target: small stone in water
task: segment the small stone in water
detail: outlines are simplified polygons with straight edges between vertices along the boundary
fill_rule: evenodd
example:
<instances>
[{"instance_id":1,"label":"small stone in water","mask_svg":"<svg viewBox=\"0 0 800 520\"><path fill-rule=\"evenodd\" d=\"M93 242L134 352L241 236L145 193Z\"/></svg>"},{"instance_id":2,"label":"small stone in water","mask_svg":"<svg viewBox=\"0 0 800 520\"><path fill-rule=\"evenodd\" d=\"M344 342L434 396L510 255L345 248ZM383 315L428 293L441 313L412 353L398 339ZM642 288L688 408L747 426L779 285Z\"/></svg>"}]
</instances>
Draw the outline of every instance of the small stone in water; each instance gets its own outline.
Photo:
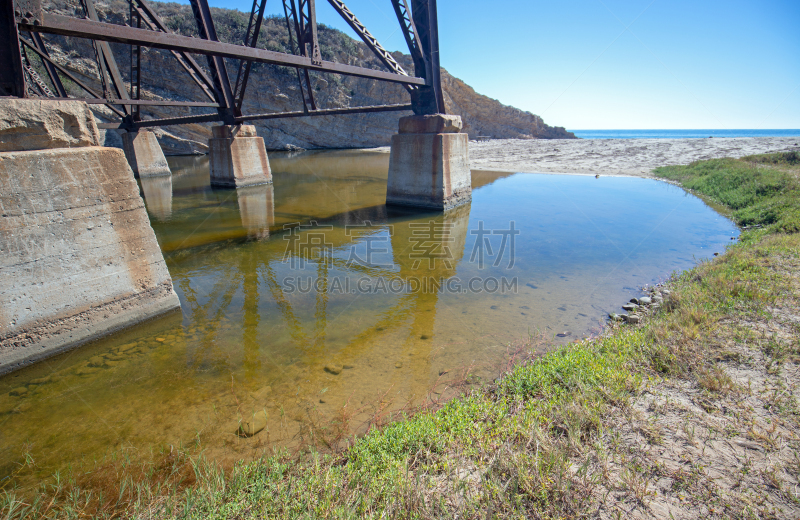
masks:
<instances>
[{"instance_id":1,"label":"small stone in water","mask_svg":"<svg viewBox=\"0 0 800 520\"><path fill-rule=\"evenodd\" d=\"M100 356L95 356L91 358L90 358L88 362L88 366L93 367L102 367L105 362L104 358Z\"/></svg>"},{"instance_id":2,"label":"small stone in water","mask_svg":"<svg viewBox=\"0 0 800 520\"><path fill-rule=\"evenodd\" d=\"M9 393L10 396L24 396L28 393L28 389L25 387L17 387L19 388L12 389Z\"/></svg>"},{"instance_id":3,"label":"small stone in water","mask_svg":"<svg viewBox=\"0 0 800 520\"><path fill-rule=\"evenodd\" d=\"M429 339L431 337L427 335L425 335L424 334L420 336L420 339L425 340Z\"/></svg>"},{"instance_id":4,"label":"small stone in water","mask_svg":"<svg viewBox=\"0 0 800 520\"><path fill-rule=\"evenodd\" d=\"M396 362L395 364L395 368L402 368L403 364L402 362Z\"/></svg>"},{"instance_id":5,"label":"small stone in water","mask_svg":"<svg viewBox=\"0 0 800 520\"><path fill-rule=\"evenodd\" d=\"M92 367L86 366L77 370L77 375L81 376L90 375L95 373L99 371L99 368L95 367Z\"/></svg>"},{"instance_id":6,"label":"small stone in water","mask_svg":"<svg viewBox=\"0 0 800 520\"><path fill-rule=\"evenodd\" d=\"M266 411L261 411L254 414L246 420L242 421L237 432L238 435L244 437L251 437L261 431L266 427L267 420Z\"/></svg>"},{"instance_id":7,"label":"small stone in water","mask_svg":"<svg viewBox=\"0 0 800 520\"><path fill-rule=\"evenodd\" d=\"M623 305L622 304L622 308L627 311L632 311L637 309L638 307L638 305L634 303L627 303Z\"/></svg>"},{"instance_id":8,"label":"small stone in water","mask_svg":"<svg viewBox=\"0 0 800 520\"><path fill-rule=\"evenodd\" d=\"M345 364L344 366L343 364L343 369L353 369L356 367L353 365L349 365Z\"/></svg>"},{"instance_id":9,"label":"small stone in water","mask_svg":"<svg viewBox=\"0 0 800 520\"><path fill-rule=\"evenodd\" d=\"M162 343L166 341L166 339L164 338L157 337L156 340L158 342L162 342Z\"/></svg>"},{"instance_id":10,"label":"small stone in water","mask_svg":"<svg viewBox=\"0 0 800 520\"><path fill-rule=\"evenodd\" d=\"M558 337L566 337L571 335L571 332L567 331L562 332L555 335Z\"/></svg>"},{"instance_id":11,"label":"small stone in water","mask_svg":"<svg viewBox=\"0 0 800 520\"><path fill-rule=\"evenodd\" d=\"M498 306L496 305L492 305L490 308L490 309L495 310L499 309L498 308Z\"/></svg>"},{"instance_id":12,"label":"small stone in water","mask_svg":"<svg viewBox=\"0 0 800 520\"><path fill-rule=\"evenodd\" d=\"M343 369L343 365L333 364L329 364L324 367L325 371L334 375L339 375Z\"/></svg>"},{"instance_id":13,"label":"small stone in water","mask_svg":"<svg viewBox=\"0 0 800 520\"><path fill-rule=\"evenodd\" d=\"M36 385L40 385L45 384L52 382L52 376L48 376L41 378L37 378L30 381L30 384Z\"/></svg>"}]
</instances>

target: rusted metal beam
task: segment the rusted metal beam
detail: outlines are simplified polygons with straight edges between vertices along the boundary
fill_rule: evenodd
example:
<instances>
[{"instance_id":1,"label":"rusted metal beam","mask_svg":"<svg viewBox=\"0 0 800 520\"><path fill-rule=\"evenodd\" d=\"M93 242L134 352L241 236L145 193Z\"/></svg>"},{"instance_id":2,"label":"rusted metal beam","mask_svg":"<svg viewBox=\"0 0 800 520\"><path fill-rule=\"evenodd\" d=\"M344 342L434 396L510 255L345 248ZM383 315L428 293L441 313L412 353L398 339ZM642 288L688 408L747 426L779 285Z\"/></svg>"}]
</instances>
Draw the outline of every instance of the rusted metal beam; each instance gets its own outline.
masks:
<instances>
[{"instance_id":1,"label":"rusted metal beam","mask_svg":"<svg viewBox=\"0 0 800 520\"><path fill-rule=\"evenodd\" d=\"M213 83L196 61L188 54L172 50L170 51L179 63L203 92L209 100L216 101ZM144 23L152 30L173 34L166 25L151 7L145 0L134 0L136 4L135 8L140 14Z\"/></svg>"},{"instance_id":2,"label":"rusted metal beam","mask_svg":"<svg viewBox=\"0 0 800 520\"><path fill-rule=\"evenodd\" d=\"M20 40L26 47L38 54L43 61L50 64L84 90L95 98L102 98L102 96L96 92L68 70L37 49L31 44L24 40ZM126 116L123 112L116 108L109 105L109 109L121 117Z\"/></svg>"},{"instance_id":3,"label":"rusted metal beam","mask_svg":"<svg viewBox=\"0 0 800 520\"><path fill-rule=\"evenodd\" d=\"M425 63L424 75L426 82L426 86L413 90L411 96L415 114L420 115L429 114L446 113L441 87L438 38L438 23L436 15L436 0L411 0L412 13L411 13Z\"/></svg>"},{"instance_id":4,"label":"rusted metal beam","mask_svg":"<svg viewBox=\"0 0 800 520\"><path fill-rule=\"evenodd\" d=\"M394 104L390 105L369 106L329 109L322 109L311 112L300 111L245 115L236 118L236 124L257 120L340 115L394 111L410 111L413 107L409 104ZM133 128L153 127L195 123L218 122L221 118L216 114L145 120L133 123ZM99 123L97 127L105 129L126 129L130 127L124 124L108 123Z\"/></svg>"},{"instance_id":5,"label":"rusted metal beam","mask_svg":"<svg viewBox=\"0 0 800 520\"><path fill-rule=\"evenodd\" d=\"M217 95L216 101L220 104L219 113L225 124L232 124L235 113L235 101L229 77L223 56L215 54L207 54L207 60ZM200 38L213 42L219 42L207 0L189 0L196 20Z\"/></svg>"},{"instance_id":6,"label":"rusted metal beam","mask_svg":"<svg viewBox=\"0 0 800 520\"><path fill-rule=\"evenodd\" d=\"M55 90L55 95L62 97L68 97L66 90L58 75L57 70L48 60L42 59L42 62L50 80ZM29 33L33 44L40 53L49 56L43 40L39 33Z\"/></svg>"},{"instance_id":7,"label":"rusted metal beam","mask_svg":"<svg viewBox=\"0 0 800 520\"><path fill-rule=\"evenodd\" d=\"M88 104L108 104L119 105L142 106L158 106L181 107L206 107L217 108L220 106L216 103L208 102L190 102L163 100L122 99L106 98L83 98L61 97L50 97L49 100L69 100L86 102Z\"/></svg>"},{"instance_id":8,"label":"rusted metal beam","mask_svg":"<svg viewBox=\"0 0 800 520\"><path fill-rule=\"evenodd\" d=\"M96 46L98 61L98 66L105 86L109 78L117 99L129 99L129 96L111 48L106 41L92 41ZM88 18L93 21L100 23L94 5L93 0L81 0ZM130 106L124 106L123 109L127 116L132 114Z\"/></svg>"},{"instance_id":9,"label":"rusted metal beam","mask_svg":"<svg viewBox=\"0 0 800 520\"><path fill-rule=\"evenodd\" d=\"M184 124L191 124L213 122L223 122L219 114L209 114L168 118L154 119L150 119L138 121L132 124L122 123L99 123L97 126L102 129L129 129L136 128L157 127Z\"/></svg>"},{"instance_id":10,"label":"rusted metal beam","mask_svg":"<svg viewBox=\"0 0 800 520\"><path fill-rule=\"evenodd\" d=\"M408 75L407 73L394 58L356 17L344 3L342 0L328 0L331 6L337 11L353 30L376 55L383 64L392 72L397 74Z\"/></svg>"},{"instance_id":11,"label":"rusted metal beam","mask_svg":"<svg viewBox=\"0 0 800 520\"><path fill-rule=\"evenodd\" d=\"M367 106L346 108L325 109L321 109L314 111L307 111L286 112L246 115L237 118L237 122L244 122L258 120L290 118L313 116L320 116L350 114L412 110L411 104L394 104L390 105Z\"/></svg>"},{"instance_id":12,"label":"rusted metal beam","mask_svg":"<svg viewBox=\"0 0 800 520\"><path fill-rule=\"evenodd\" d=\"M13 0L0 0L0 94L26 98L27 94L25 75L23 67L20 42L17 24L24 18L25 22L33 23L41 20L28 18L19 8L15 14L15 5ZM37 15L41 16L41 7Z\"/></svg>"},{"instance_id":13,"label":"rusted metal beam","mask_svg":"<svg viewBox=\"0 0 800 520\"><path fill-rule=\"evenodd\" d=\"M422 45L408 5L408 0L391 0L392 4L405 39L411 56L415 66L415 75L418 77L425 77L426 64L424 56L422 53Z\"/></svg>"},{"instance_id":14,"label":"rusted metal beam","mask_svg":"<svg viewBox=\"0 0 800 520\"><path fill-rule=\"evenodd\" d=\"M248 47L256 48L260 32L267 0L254 0L248 24L248 28L244 40L244 45ZM234 92L234 96L236 104L236 109L240 114L243 102L249 77L253 62L240 60Z\"/></svg>"},{"instance_id":15,"label":"rusted metal beam","mask_svg":"<svg viewBox=\"0 0 800 520\"><path fill-rule=\"evenodd\" d=\"M22 30L85 38L165 49L207 55L214 55L257 62L303 68L311 70L354 76L404 84L425 85L424 79L332 62L323 61L318 65L312 64L310 58L282 53L178 35L158 32L52 14L44 12L42 25L18 24Z\"/></svg>"}]
</instances>

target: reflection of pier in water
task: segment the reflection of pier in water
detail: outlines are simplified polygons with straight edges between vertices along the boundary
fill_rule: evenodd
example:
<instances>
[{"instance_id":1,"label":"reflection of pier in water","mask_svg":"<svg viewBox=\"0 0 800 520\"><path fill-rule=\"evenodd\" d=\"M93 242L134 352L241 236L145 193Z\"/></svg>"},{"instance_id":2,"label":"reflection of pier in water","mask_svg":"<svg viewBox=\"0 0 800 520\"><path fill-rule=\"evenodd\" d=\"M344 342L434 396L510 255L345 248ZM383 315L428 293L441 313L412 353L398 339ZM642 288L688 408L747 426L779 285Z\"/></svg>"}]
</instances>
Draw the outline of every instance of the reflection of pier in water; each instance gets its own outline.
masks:
<instances>
[{"instance_id":1,"label":"reflection of pier in water","mask_svg":"<svg viewBox=\"0 0 800 520\"><path fill-rule=\"evenodd\" d=\"M434 339L443 283L455 275L465 247L471 205L427 215L383 205L388 153L343 151L323 154L304 152L283 160L279 154L273 162L274 185L230 190L210 190L204 158L193 158L185 168L174 167L173 191L179 195L176 211L193 211L195 222L203 221L205 225L180 228L173 223L158 235L163 247L174 240L176 257L168 263L189 261L197 255L224 254L215 268L193 283L181 276L176 281L181 290L187 328L204 327L204 333L187 351L188 367L241 372L249 392L270 384L307 399L315 390L291 391L293 378L308 379L311 386L326 384L329 398L343 400L355 391L363 398L395 386L406 395L424 396L440 372L434 358L445 343ZM303 254L309 268L299 273L288 270L284 258L287 246L285 226L312 223L325 228L325 241L335 253L327 262L313 248ZM353 288L357 278L405 284L407 290L381 294L331 294L332 285L350 277ZM361 248L377 234L384 240L379 247L387 251L372 264L348 263L348 251ZM308 277L321 289L301 294L286 292L285 277L300 274ZM335 378L321 369L330 366L359 366L370 373L346 370ZM475 178L481 186L511 174L489 172ZM243 242L235 248L223 248L225 240L261 240L258 248ZM367 223L364 233L352 230ZM164 231L177 234L172 239Z\"/></svg>"}]
</instances>

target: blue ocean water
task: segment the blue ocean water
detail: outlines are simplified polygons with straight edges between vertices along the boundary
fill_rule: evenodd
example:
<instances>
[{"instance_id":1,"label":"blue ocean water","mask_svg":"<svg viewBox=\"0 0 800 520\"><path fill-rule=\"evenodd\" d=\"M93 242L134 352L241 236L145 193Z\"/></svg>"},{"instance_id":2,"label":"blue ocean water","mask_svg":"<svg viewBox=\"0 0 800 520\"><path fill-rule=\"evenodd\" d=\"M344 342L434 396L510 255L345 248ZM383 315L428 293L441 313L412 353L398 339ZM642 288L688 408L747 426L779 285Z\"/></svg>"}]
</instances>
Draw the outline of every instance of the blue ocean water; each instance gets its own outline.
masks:
<instances>
[{"instance_id":1,"label":"blue ocean water","mask_svg":"<svg viewBox=\"0 0 800 520\"><path fill-rule=\"evenodd\" d=\"M571 130L577 137L587 139L650 139L655 138L666 139L689 138L706 138L710 137L721 138L748 137L800 137L800 129L679 129L671 130L647 129L638 130Z\"/></svg>"}]
</instances>

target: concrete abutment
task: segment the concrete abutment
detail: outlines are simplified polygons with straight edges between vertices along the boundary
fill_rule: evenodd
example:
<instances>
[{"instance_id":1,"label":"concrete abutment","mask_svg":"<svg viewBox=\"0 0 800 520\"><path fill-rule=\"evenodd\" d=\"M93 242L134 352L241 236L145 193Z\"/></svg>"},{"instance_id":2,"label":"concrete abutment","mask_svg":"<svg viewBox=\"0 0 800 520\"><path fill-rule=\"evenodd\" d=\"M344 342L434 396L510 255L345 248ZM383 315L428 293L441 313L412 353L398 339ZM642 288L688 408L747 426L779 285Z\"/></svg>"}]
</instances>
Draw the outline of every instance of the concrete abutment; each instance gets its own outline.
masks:
<instances>
[{"instance_id":1,"label":"concrete abutment","mask_svg":"<svg viewBox=\"0 0 800 520\"><path fill-rule=\"evenodd\" d=\"M0 374L6 373L113 332L181 308L131 169L122 150L99 146L99 136L92 114L83 102L0 101L0 118L6 124L4 146L0 154L0 316ZM13 145L14 136L25 136L24 143ZM10 127L15 120L20 129L16 132ZM7 117L11 109L20 117ZM36 143L36 150L26 145Z\"/></svg>"},{"instance_id":2,"label":"concrete abutment","mask_svg":"<svg viewBox=\"0 0 800 520\"><path fill-rule=\"evenodd\" d=\"M212 186L236 188L272 183L272 177L268 158L263 138L257 136L254 125L220 125L212 128L213 136L209 141L210 181Z\"/></svg>"},{"instance_id":3,"label":"concrete abutment","mask_svg":"<svg viewBox=\"0 0 800 520\"><path fill-rule=\"evenodd\" d=\"M387 205L396 205L446 210L471 201L471 174L468 157L468 135L460 132L462 125L460 116L437 114L422 116L408 116L400 119L399 132L392 137L390 161L386 200Z\"/></svg>"}]
</instances>

